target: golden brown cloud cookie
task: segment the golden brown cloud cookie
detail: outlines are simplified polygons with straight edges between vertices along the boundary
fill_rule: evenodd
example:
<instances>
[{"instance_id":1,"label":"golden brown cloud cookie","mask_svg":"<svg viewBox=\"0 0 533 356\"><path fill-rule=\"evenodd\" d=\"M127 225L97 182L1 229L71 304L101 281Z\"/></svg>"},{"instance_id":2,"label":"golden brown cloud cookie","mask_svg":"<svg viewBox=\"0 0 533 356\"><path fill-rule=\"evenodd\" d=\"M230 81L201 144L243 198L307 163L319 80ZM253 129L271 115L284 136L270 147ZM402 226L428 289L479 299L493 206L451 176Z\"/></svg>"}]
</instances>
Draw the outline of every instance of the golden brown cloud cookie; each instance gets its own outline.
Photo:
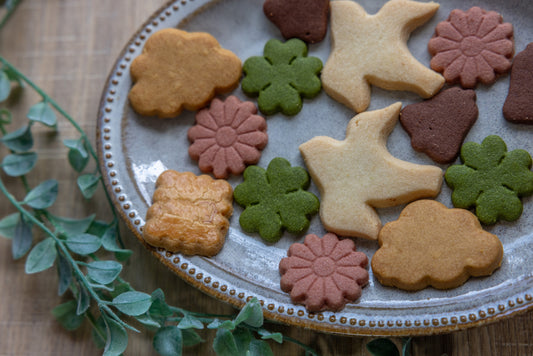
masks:
<instances>
[{"instance_id":1,"label":"golden brown cloud cookie","mask_svg":"<svg viewBox=\"0 0 533 356\"><path fill-rule=\"evenodd\" d=\"M460 286L471 276L484 276L489 275L500 266L503 255L503 247L498 237L483 230L475 215L464 209L449 209L441 203L431 200L421 200L409 204L401 213L398 220L385 224L379 235L380 247L373 257L371 263L373 273L382 284L408 290L418 290L430 286L440 289L447 289Z\"/></svg>"},{"instance_id":2,"label":"golden brown cloud cookie","mask_svg":"<svg viewBox=\"0 0 533 356\"><path fill-rule=\"evenodd\" d=\"M206 175L197 176L190 172L181 173L173 170L167 170L158 177L153 198L153 205L147 210L146 223L143 229L144 240L151 245L158 247L162 247L171 252L179 252L189 255L197 255L212 256L218 253L223 246L229 226L229 219L232 214L233 189L226 180L216 180Z\"/></svg>"},{"instance_id":3,"label":"golden brown cloud cookie","mask_svg":"<svg viewBox=\"0 0 533 356\"><path fill-rule=\"evenodd\" d=\"M210 100L217 94L227 93L237 86L241 76L241 61L235 54L228 50L222 48L214 37L207 33L190 33L176 29L166 29L155 32L146 42L142 54L133 60L130 71L134 84L128 96L131 104L135 111L142 115L152 116L156 115L162 118L174 117L180 114L183 108L190 110L197 110L207 105Z\"/></svg>"},{"instance_id":4,"label":"golden brown cloud cookie","mask_svg":"<svg viewBox=\"0 0 533 356\"><path fill-rule=\"evenodd\" d=\"M370 102L372 84L388 90L405 90L414 92L425 98L431 97L438 92L444 83L444 78L439 74L424 66L413 57L407 48L407 41L412 31L430 19L440 6L434 2L424 3L405 0L391 0L385 4L377 14L369 15L358 3L351 1L331 1L331 16L332 50L321 76L324 89L331 97L358 112L366 110Z\"/></svg>"},{"instance_id":5,"label":"golden brown cloud cookie","mask_svg":"<svg viewBox=\"0 0 533 356\"><path fill-rule=\"evenodd\" d=\"M381 221L374 208L391 207L424 197L434 197L439 193L443 178L443 171L435 166L413 164L393 157L386 148L387 139L398 120L401 103L396 103L384 109L366 112L357 115L349 122L345 141L338 141L329 137L316 137L300 145L300 151L311 176L321 193L320 217L325 229L341 236L361 237L376 240L381 226Z\"/></svg>"}]
</instances>

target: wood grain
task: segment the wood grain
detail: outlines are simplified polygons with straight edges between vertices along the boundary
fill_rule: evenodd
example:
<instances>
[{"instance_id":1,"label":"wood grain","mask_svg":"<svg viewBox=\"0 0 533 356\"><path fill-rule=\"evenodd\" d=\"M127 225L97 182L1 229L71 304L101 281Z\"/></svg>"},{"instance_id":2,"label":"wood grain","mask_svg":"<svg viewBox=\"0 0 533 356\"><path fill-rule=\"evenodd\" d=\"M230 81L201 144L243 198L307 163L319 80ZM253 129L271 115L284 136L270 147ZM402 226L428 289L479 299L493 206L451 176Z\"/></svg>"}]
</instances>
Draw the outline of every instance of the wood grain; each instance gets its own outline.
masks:
<instances>
[{"instance_id":1,"label":"wood grain","mask_svg":"<svg viewBox=\"0 0 533 356\"><path fill-rule=\"evenodd\" d=\"M163 0L25 0L0 34L0 53L42 87L78 121L91 138L95 137L95 124L100 96L108 73L115 59L130 36L149 15L167 1ZM100 353L92 343L89 324L74 332L64 331L53 319L49 311L63 300L57 296L57 277L54 269L35 275L25 275L23 261L12 261L10 240L0 239L0 355L94 355ZM527 313L486 326L444 335L413 338L413 355L449 355L460 356L483 355L533 355L533 312ZM87 216L95 211L104 218L106 213L105 203L97 198L91 203L81 203L82 198L75 186L75 175L66 162L66 150L58 143L67 138L77 138L75 132L64 120L58 124L59 133L39 128L35 133L36 146L40 147L40 161L29 181L31 186L51 177L60 180L60 199L54 208L55 212L75 217ZM123 227L125 244L134 251L134 256L123 272L125 279L132 282L136 289L149 292L160 286L165 290L169 303L192 310L220 314L233 313L233 308L208 296L189 286L159 263ZM365 345L371 338L330 335L288 326L268 324L269 329L281 332L312 346L324 355L366 355ZM40 99L30 90L19 93L17 101L10 99L8 105L16 115L11 129L21 127L27 108ZM151 345L152 333L136 334L129 332L130 340L126 355L155 355ZM185 350L185 354L214 355L211 346L214 333L204 332L205 343ZM303 355L302 349L289 343L279 345L272 343L276 355ZM17 198L21 199L22 191L19 181L2 174L1 178ZM0 196L0 217L13 212L4 196ZM7 153L6 148L0 148L0 154L3 158ZM100 191L96 197L104 198Z\"/></svg>"}]
</instances>

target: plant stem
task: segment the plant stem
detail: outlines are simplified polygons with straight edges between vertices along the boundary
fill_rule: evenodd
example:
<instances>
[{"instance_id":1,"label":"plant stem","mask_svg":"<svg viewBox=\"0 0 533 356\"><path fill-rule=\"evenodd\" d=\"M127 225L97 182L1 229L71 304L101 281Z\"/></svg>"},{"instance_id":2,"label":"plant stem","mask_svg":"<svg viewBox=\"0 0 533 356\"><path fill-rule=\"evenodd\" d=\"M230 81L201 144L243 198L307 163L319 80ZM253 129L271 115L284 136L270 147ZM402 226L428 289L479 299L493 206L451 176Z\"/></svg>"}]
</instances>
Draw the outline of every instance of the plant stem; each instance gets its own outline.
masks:
<instances>
[{"instance_id":1,"label":"plant stem","mask_svg":"<svg viewBox=\"0 0 533 356\"><path fill-rule=\"evenodd\" d=\"M8 9L8 10L4 16L0 21L0 30L2 29L7 22L8 20L14 12L18 5L20 4L21 0L14 0L12 4L12 7Z\"/></svg>"}]
</instances>

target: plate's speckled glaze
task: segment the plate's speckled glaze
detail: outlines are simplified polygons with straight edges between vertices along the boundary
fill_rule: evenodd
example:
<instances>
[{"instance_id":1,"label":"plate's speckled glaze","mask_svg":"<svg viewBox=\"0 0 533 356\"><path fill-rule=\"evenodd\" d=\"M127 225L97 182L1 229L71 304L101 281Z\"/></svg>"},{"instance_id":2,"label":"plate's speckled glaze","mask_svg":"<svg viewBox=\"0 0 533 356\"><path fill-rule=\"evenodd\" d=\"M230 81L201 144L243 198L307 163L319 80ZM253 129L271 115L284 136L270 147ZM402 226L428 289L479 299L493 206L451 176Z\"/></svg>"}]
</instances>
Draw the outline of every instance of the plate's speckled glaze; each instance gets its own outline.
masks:
<instances>
[{"instance_id":1,"label":"plate's speckled glaze","mask_svg":"<svg viewBox=\"0 0 533 356\"><path fill-rule=\"evenodd\" d=\"M244 234L239 227L238 219L241 208L236 205L226 243L220 254L213 258L207 258L174 254L147 246L164 264L194 286L215 297L240 307L254 295L262 302L266 318L328 332L367 335L408 335L447 332L479 325L533 308L533 202L528 197L524 202L524 213L517 223L499 223L488 230L501 237L505 253L501 268L488 278L472 278L459 288L443 292L430 288L413 293L381 286L370 273L370 284L363 289L363 296L340 312L308 313L303 306L293 305L288 296L280 290L278 264L292 242L302 241L304 237L287 234L276 244L267 245L257 236ZM194 124L194 113L185 112L175 119L161 119L138 116L130 107L126 96L132 84L128 69L132 61L140 53L147 39L155 31L170 27L211 33L222 45L237 54L243 61L250 56L262 54L264 43L271 38L281 39L279 32L266 18L262 11L263 0L184 0L171 2L155 13L133 36L120 55L111 73L103 93L98 121L98 141L99 157L107 188L127 225L142 242L141 230L157 177L165 168L200 173L196 163L188 157L187 129ZM298 150L299 145L318 134L344 139L346 125L355 114L322 92L317 98L305 101L303 110L293 118L276 115L267 118L269 141L258 164L264 167L276 156L286 157L294 165L304 166ZM489 0L473 1L451 0L442 2L439 10L432 20L414 32L408 44L413 54L424 64L429 65L427 45L437 23L447 18L453 8L467 9L475 5L500 12L505 21L514 24L516 53L533 40L533 9L526 0ZM503 119L501 111L510 80L507 74L491 86L477 87L479 118L466 140L479 142L489 134L498 134L507 142L509 150L521 147L533 153L532 127L513 125ZM433 164L428 158L413 151L406 134L398 124L389 139L388 146L392 154L401 159L419 163ZM406 104L422 100L416 95L404 92L392 92L374 88L370 110L381 108L399 100ZM325 63L330 49L329 34L325 41L309 47L309 55L320 57ZM376 242L356 239L357 248L371 257L378 247ZM378 210L384 222L396 219L402 207ZM366 0L360 2L369 13L375 13L385 1ZM324 231L316 215L308 231L322 236ZM451 207L449 188L444 186L438 200ZM234 177L229 180L234 187L241 181L242 177ZM238 88L234 93L242 99L247 99ZM313 185L310 189L318 194Z\"/></svg>"}]
</instances>

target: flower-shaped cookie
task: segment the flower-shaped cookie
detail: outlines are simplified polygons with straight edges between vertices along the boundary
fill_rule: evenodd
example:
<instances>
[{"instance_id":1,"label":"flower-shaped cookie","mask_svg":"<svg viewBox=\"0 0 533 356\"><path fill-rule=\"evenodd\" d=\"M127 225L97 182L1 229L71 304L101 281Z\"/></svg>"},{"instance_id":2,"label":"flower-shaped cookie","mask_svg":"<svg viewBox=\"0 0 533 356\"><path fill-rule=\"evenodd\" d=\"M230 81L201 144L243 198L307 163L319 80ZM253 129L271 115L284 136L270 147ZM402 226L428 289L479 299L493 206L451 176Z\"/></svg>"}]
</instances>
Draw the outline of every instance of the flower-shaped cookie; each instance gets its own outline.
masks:
<instances>
[{"instance_id":1,"label":"flower-shaped cookie","mask_svg":"<svg viewBox=\"0 0 533 356\"><path fill-rule=\"evenodd\" d=\"M252 102L241 102L236 96L230 96L224 102L218 99L214 99L209 108L203 109L196 114L196 125L190 128L188 132L188 138L192 143L189 149L190 157L199 161L199 169L205 173L212 171L215 178L227 178L230 173L236 175L240 174L245 170L245 165L257 163L261 155L261 151L267 143L268 139L266 132L267 126L264 118L254 114L258 111Z\"/></svg>"},{"instance_id":2,"label":"flower-shaped cookie","mask_svg":"<svg viewBox=\"0 0 533 356\"><path fill-rule=\"evenodd\" d=\"M248 95L258 95L258 102L259 110L266 115L271 115L280 111L286 115L294 115L300 112L303 104L301 97L312 98L321 91L321 82L318 76L323 66L321 60L316 57L307 57L307 46L303 41L293 38L284 43L273 39L268 41L264 48L264 56L257 56L248 58L243 65L244 77L241 84L244 92Z\"/></svg>"},{"instance_id":3,"label":"flower-shaped cookie","mask_svg":"<svg viewBox=\"0 0 533 356\"><path fill-rule=\"evenodd\" d=\"M152 203L146 214L146 223L143 228L143 236L146 242L157 247L161 247L173 252L179 252L189 255L197 255L212 256L217 254L223 246L229 226L229 219L233 212L232 199L232 187L226 180L216 180L207 175L197 176L190 172L179 172L171 170L167 170L158 177Z\"/></svg>"},{"instance_id":4,"label":"flower-shaped cookie","mask_svg":"<svg viewBox=\"0 0 533 356\"><path fill-rule=\"evenodd\" d=\"M373 256L371 263L373 273L382 284L408 290L418 290L430 286L440 289L447 289L457 287L462 284L471 276L484 276L489 275L500 266L503 255L503 247L498 237L483 230L479 222L471 212L463 209L449 209L442 204L433 200L419 200L406 206L397 220L386 224L380 232L379 237L380 247Z\"/></svg>"},{"instance_id":5,"label":"flower-shaped cookie","mask_svg":"<svg viewBox=\"0 0 533 356\"><path fill-rule=\"evenodd\" d=\"M519 149L508 152L505 142L499 137L494 134L485 138L481 145L473 142L467 142L462 146L460 155L463 165L453 165L446 170L445 177L447 184L453 189L452 198L453 205L458 208L468 209L475 206L478 218L485 224L494 224L500 218L509 221L513 221L519 218L523 208L520 197L533 194L533 174L530 170L532 159L527 151Z\"/></svg>"},{"instance_id":6,"label":"flower-shaped cookie","mask_svg":"<svg viewBox=\"0 0 533 356\"><path fill-rule=\"evenodd\" d=\"M291 300L295 303L304 304L308 311L315 312L326 310L337 311L341 310L347 302L352 302L359 298L362 292L361 288L368 283L369 275L365 268L368 263L367 256L361 252L357 252L353 241L349 239L339 240L335 234L327 233L322 239L313 234L307 235L303 244L295 243L289 248L288 257L281 259L279 266L281 277L280 286L283 291L290 293Z\"/></svg>"},{"instance_id":7,"label":"flower-shaped cookie","mask_svg":"<svg viewBox=\"0 0 533 356\"><path fill-rule=\"evenodd\" d=\"M511 59L514 51L513 28L511 24L504 23L500 14L493 11L486 11L478 7L473 7L466 12L456 9L451 12L448 20L442 22L437 25L435 35L429 42L428 47L430 53L433 57L430 63L431 68L442 73L448 83L455 83L460 82L464 88L474 88L479 81L485 84L490 84L494 82L496 73L506 73L511 67Z\"/></svg>"},{"instance_id":8,"label":"flower-shaped cookie","mask_svg":"<svg viewBox=\"0 0 533 356\"><path fill-rule=\"evenodd\" d=\"M283 228L292 233L300 233L306 230L310 223L308 216L319 211L319 199L313 194L304 190L310 185L309 174L301 167L292 167L288 161L279 157L270 162L266 171L262 168L257 166L248 166L244 172L244 182L238 185L234 191L234 198L237 203L245 207L239 218L240 225L246 232L258 232L262 238L269 242L276 242L281 238Z\"/></svg>"},{"instance_id":9,"label":"flower-shaped cookie","mask_svg":"<svg viewBox=\"0 0 533 356\"><path fill-rule=\"evenodd\" d=\"M225 93L234 89L238 84L242 71L240 59L232 52L221 47L214 37L206 33L190 33L176 29L166 29L155 32L146 42L142 54L133 61L130 70L134 84L128 96L132 106L139 114L151 116L156 115L163 118L174 117L180 114L183 108L190 110L197 110L206 105L217 94Z\"/></svg>"}]
</instances>

